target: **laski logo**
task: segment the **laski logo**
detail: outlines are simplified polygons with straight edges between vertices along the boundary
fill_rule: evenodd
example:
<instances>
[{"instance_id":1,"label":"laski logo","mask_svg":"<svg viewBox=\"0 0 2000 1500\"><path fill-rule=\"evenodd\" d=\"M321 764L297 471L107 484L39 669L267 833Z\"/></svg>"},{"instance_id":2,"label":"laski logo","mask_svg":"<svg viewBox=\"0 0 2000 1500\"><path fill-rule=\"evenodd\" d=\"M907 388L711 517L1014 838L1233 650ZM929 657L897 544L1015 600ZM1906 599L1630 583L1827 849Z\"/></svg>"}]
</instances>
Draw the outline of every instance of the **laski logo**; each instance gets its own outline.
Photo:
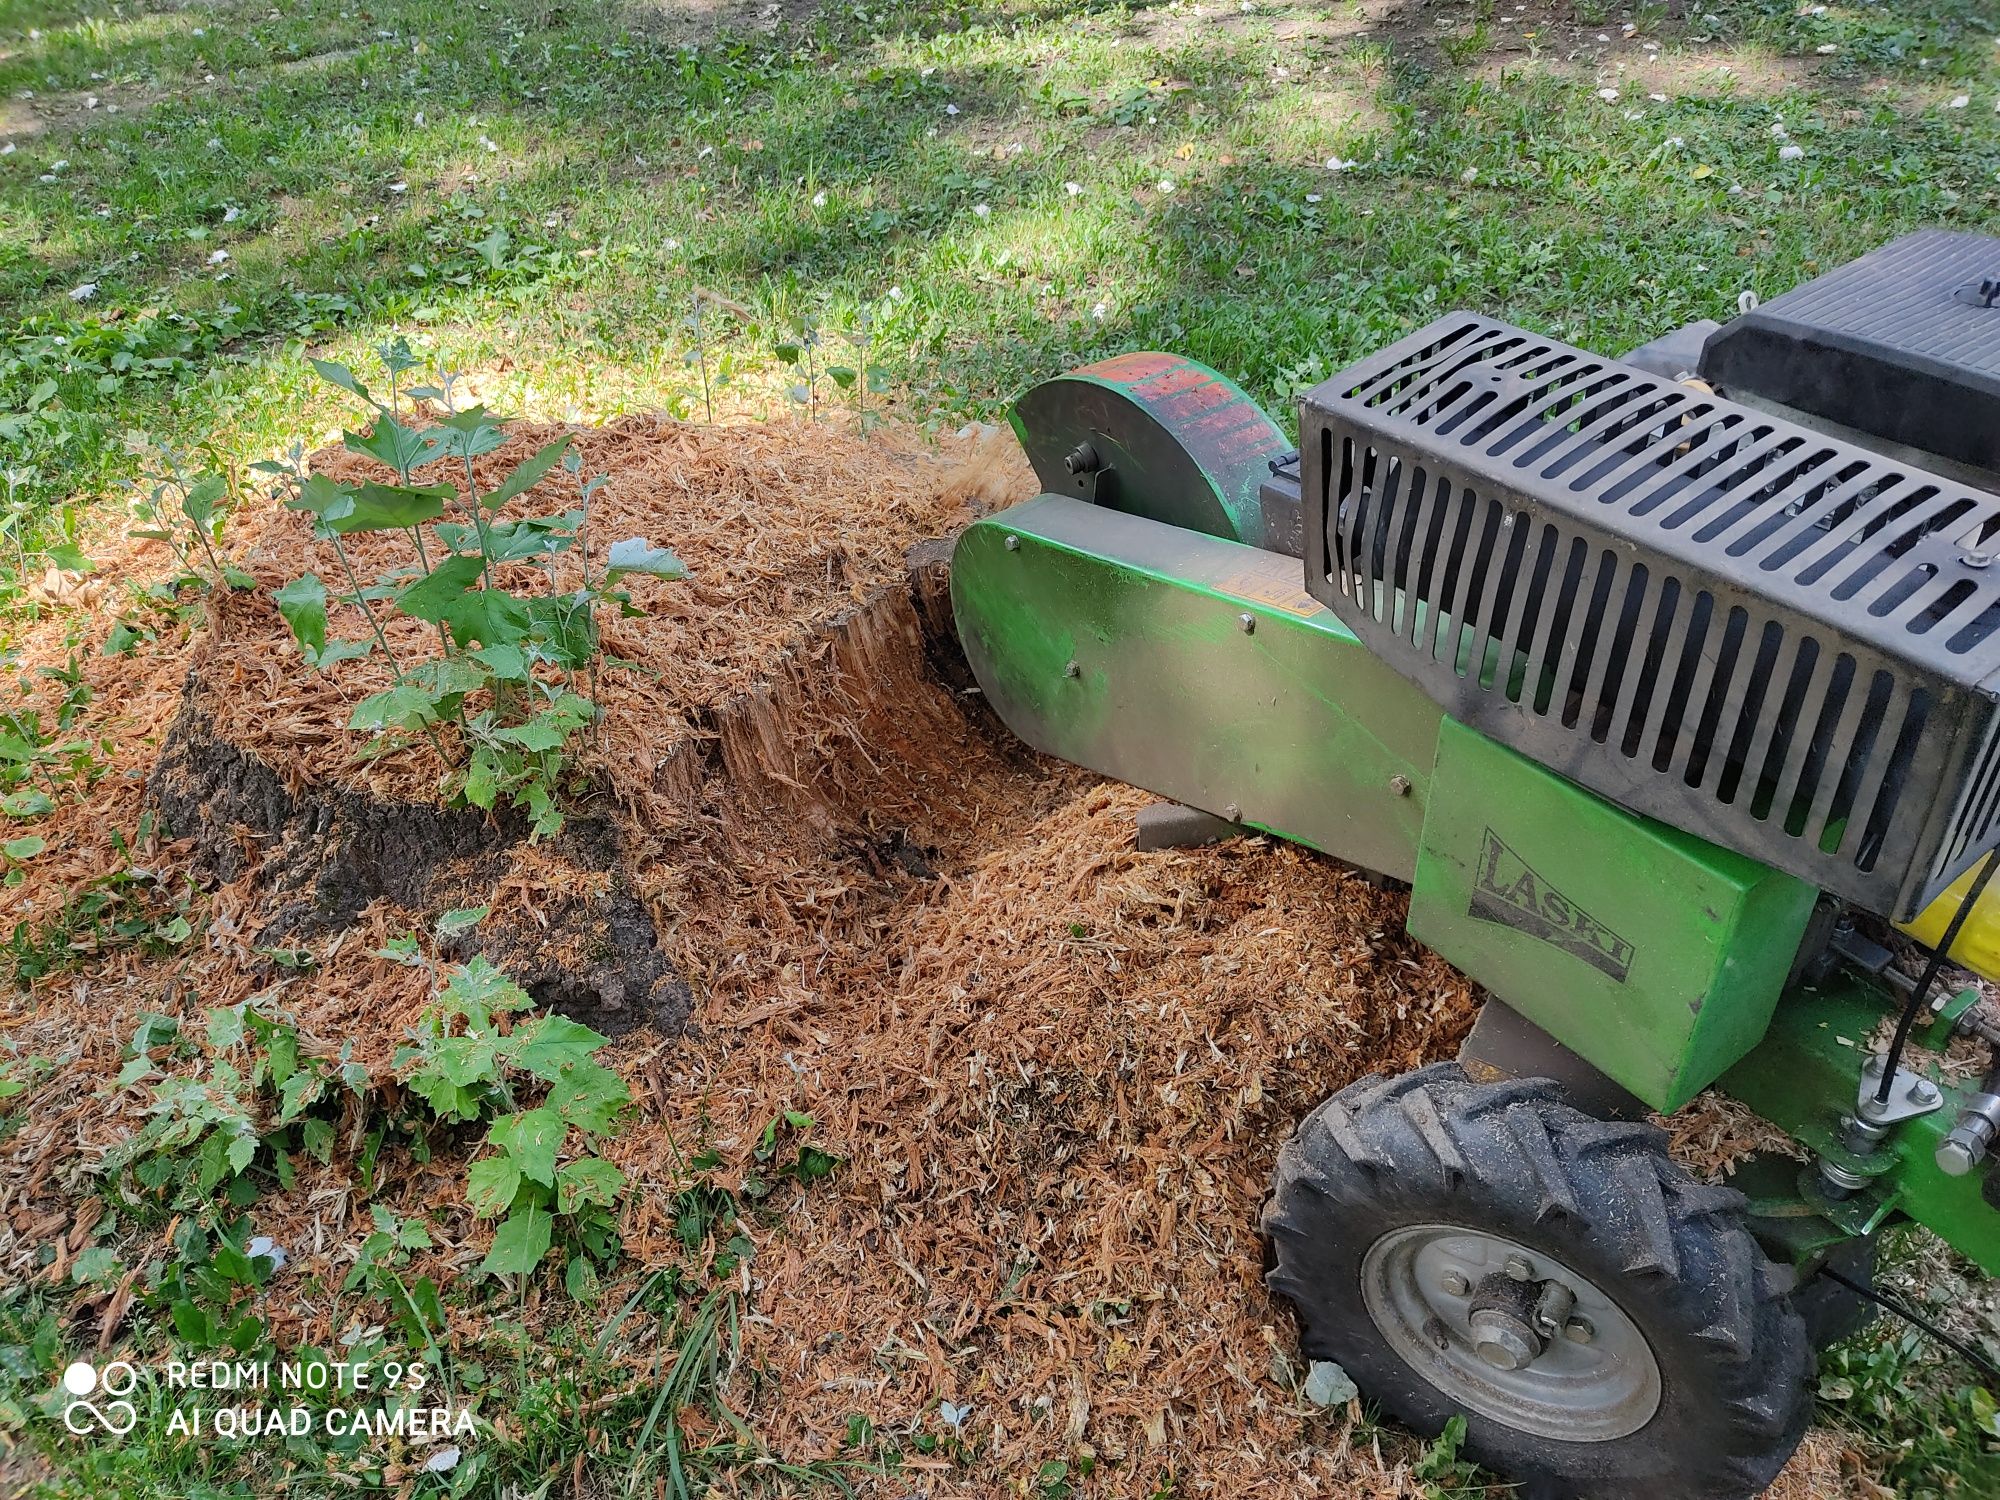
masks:
<instances>
[{"instance_id":1,"label":"laski logo","mask_svg":"<svg viewBox=\"0 0 2000 1500\"><path fill-rule=\"evenodd\" d=\"M1634 951L1632 945L1542 878L1489 827L1485 834L1468 910L1471 917L1512 927L1569 952L1621 983L1626 981Z\"/></svg>"},{"instance_id":2,"label":"laski logo","mask_svg":"<svg viewBox=\"0 0 2000 1500\"><path fill-rule=\"evenodd\" d=\"M86 1398L96 1393L108 1398L122 1398L137 1386L138 1374L133 1364L123 1361L111 1361L100 1371L85 1361L75 1361L66 1368L62 1377L62 1390L71 1398L63 1409L63 1423L71 1433L82 1437L97 1429L119 1437L131 1432L139 1419L133 1402L121 1399L107 1399L100 1405Z\"/></svg>"}]
</instances>

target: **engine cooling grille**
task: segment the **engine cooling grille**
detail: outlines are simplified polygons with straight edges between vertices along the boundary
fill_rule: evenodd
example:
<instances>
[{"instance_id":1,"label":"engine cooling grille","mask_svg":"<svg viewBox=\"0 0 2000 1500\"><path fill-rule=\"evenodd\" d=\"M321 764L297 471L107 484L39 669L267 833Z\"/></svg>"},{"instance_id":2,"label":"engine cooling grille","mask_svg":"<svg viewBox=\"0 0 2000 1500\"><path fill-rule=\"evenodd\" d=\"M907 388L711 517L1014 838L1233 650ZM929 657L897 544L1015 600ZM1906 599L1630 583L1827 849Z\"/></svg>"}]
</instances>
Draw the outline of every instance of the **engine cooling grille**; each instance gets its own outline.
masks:
<instances>
[{"instance_id":1,"label":"engine cooling grille","mask_svg":"<svg viewBox=\"0 0 2000 1500\"><path fill-rule=\"evenodd\" d=\"M1472 314L1452 314L1307 393L1300 419L1307 586L1378 654L1414 680L1453 715L1622 804L1766 861L1888 917L1910 917L2000 837L2000 740L1994 683L2000 650L2000 498L1618 363Z\"/></svg>"}]
</instances>

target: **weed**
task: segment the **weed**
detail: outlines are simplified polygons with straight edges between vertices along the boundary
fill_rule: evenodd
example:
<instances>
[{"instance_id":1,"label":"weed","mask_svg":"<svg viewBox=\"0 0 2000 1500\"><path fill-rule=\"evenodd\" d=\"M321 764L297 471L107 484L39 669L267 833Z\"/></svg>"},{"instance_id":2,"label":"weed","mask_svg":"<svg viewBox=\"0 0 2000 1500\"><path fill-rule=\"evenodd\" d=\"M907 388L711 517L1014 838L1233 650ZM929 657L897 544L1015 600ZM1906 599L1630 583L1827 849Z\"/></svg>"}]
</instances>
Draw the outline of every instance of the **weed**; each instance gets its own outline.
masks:
<instances>
[{"instance_id":1,"label":"weed","mask_svg":"<svg viewBox=\"0 0 2000 1500\"><path fill-rule=\"evenodd\" d=\"M312 515L315 535L335 550L348 589L331 595L316 573L292 580L274 596L308 662L321 670L379 650L389 663L395 685L356 704L348 727L396 741L409 734L426 734L455 766L450 791L465 803L490 810L503 800L529 813L532 837L553 834L564 822L558 799L570 764L568 747L578 731L595 721L595 704L578 689L596 676L600 657L598 608L634 609L619 580L636 574L671 580L685 575L677 557L636 537L619 542L593 564L587 537L591 499L604 479L582 479L580 459L565 436L519 463L489 493L480 491L472 461L505 443L505 424L480 406L454 409L451 382L402 390L398 381L419 363L400 339L378 350L390 380L388 398L379 402L345 365L315 361L323 378L372 405L375 419L364 431L346 433L346 446L394 470L398 484L343 484L306 471L297 448L288 461L259 465L292 485L290 507ZM411 538L417 562L363 585L342 542L347 534L403 529ZM565 513L502 520L497 513L560 466L575 480L577 504ZM398 660L374 611L377 600L435 629L440 654L416 663ZM329 604L350 606L363 615L367 638L329 640ZM503 566L532 563L547 582L544 592L522 595L502 586ZM405 395L412 401L441 401L452 414L429 428L403 421ZM454 461L462 469L465 496L450 482L415 484L415 471ZM570 588L559 585L559 558L574 550L579 565ZM432 525L445 553L433 561L423 531Z\"/></svg>"}]
</instances>

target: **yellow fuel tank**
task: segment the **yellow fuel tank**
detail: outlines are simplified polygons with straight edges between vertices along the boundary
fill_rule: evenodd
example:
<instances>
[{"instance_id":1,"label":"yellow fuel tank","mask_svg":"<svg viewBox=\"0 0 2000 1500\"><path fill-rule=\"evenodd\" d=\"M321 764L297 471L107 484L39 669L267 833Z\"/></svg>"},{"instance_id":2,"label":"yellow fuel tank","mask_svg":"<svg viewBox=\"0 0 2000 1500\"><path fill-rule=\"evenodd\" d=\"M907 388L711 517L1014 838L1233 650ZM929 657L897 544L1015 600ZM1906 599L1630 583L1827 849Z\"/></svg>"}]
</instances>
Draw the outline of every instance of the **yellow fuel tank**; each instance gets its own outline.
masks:
<instances>
[{"instance_id":1,"label":"yellow fuel tank","mask_svg":"<svg viewBox=\"0 0 2000 1500\"><path fill-rule=\"evenodd\" d=\"M2000 878L1989 882L1962 926L1948 959L1996 982L2000 982ZM1899 928L1932 948L1941 942L1953 914L1962 906L1981 865L1973 865L1910 922L1898 924Z\"/></svg>"}]
</instances>

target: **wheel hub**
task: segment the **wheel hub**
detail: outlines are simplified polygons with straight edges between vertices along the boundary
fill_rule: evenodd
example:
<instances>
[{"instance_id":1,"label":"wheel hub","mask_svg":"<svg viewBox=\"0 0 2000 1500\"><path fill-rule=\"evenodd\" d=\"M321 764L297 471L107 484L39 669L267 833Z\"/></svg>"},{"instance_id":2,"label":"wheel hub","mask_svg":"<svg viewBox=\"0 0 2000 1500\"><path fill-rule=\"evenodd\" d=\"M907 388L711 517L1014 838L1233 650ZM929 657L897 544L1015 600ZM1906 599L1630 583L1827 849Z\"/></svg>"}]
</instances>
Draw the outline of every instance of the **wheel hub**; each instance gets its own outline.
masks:
<instances>
[{"instance_id":1,"label":"wheel hub","mask_svg":"<svg viewBox=\"0 0 2000 1500\"><path fill-rule=\"evenodd\" d=\"M1658 1365L1642 1332L1615 1302L1575 1270L1503 1237L1450 1225L1422 1224L1394 1230L1372 1245L1362 1264L1363 1298L1378 1329L1400 1358L1460 1407L1519 1430L1569 1441L1607 1441L1627 1435L1650 1422L1662 1395Z\"/></svg>"}]
</instances>

